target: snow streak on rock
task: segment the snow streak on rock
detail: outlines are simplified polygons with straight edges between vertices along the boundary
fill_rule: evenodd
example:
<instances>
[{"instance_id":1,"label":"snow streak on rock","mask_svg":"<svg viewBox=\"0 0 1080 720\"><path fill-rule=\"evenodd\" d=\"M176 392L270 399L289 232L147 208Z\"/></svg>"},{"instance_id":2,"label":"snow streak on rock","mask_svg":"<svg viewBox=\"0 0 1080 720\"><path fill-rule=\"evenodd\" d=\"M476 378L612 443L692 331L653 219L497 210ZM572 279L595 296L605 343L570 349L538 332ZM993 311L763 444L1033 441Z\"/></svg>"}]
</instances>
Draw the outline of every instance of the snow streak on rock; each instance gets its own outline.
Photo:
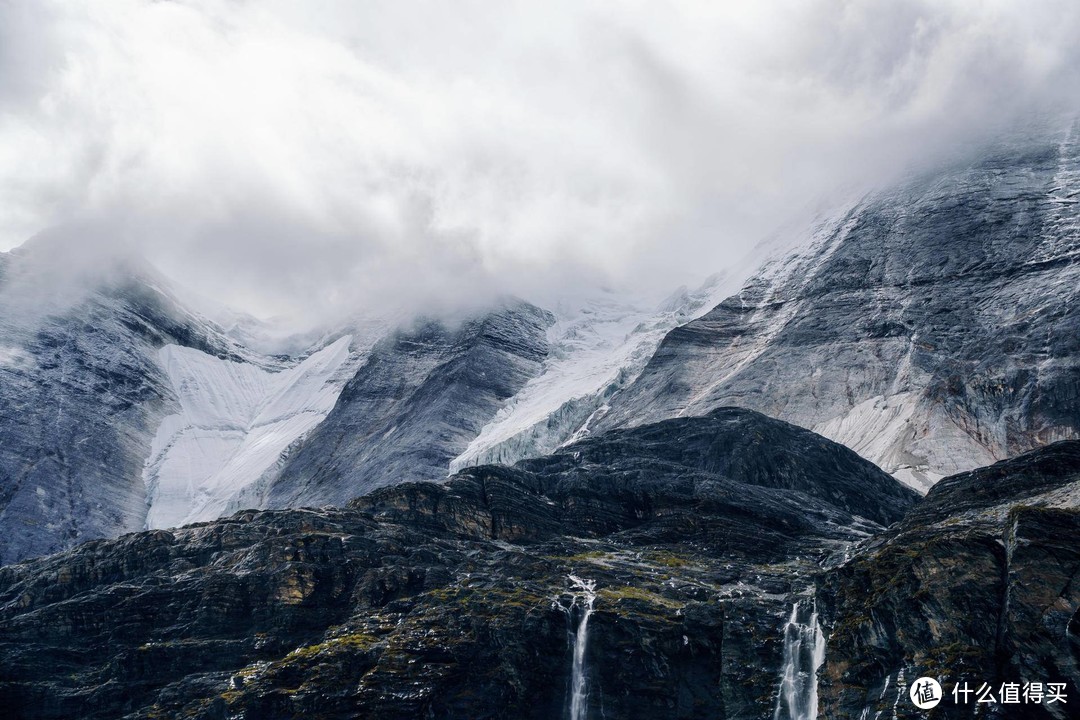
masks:
<instances>
[{"instance_id":1,"label":"snow streak on rock","mask_svg":"<svg viewBox=\"0 0 1080 720\"><path fill-rule=\"evenodd\" d=\"M594 425L609 409L609 401L637 377L665 335L676 326L689 321L712 307L728 289L717 276L692 293L683 287L654 309L624 298L601 296L577 305L555 308L556 323L548 330L550 351L542 372L505 404L462 454L452 461L448 469L452 473L465 467L489 463L511 464L523 458L540 456L591 433Z\"/></svg>"}]
</instances>

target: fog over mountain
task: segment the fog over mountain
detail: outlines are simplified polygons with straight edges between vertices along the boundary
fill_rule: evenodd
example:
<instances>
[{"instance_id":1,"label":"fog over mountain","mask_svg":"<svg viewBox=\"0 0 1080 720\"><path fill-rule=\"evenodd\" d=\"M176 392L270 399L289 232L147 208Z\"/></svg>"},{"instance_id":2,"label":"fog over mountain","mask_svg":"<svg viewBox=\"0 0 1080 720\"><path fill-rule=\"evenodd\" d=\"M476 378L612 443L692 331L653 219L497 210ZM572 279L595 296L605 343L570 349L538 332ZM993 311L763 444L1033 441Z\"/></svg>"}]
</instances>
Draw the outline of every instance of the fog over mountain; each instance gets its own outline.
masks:
<instances>
[{"instance_id":1,"label":"fog over mountain","mask_svg":"<svg viewBox=\"0 0 1080 720\"><path fill-rule=\"evenodd\" d=\"M925 164L963 160L1006 129L1072 112L1078 84L1080 9L1068 2L899 2L881 6L829 0L759 4L554 2L539 4L396 2L380 3L194 0L110 0L89 5L56 1L0 3L0 249L11 249L44 230L97 252L138 250L169 277L213 300L262 316L285 316L297 327L370 307L444 305L512 292L544 305L576 288L606 285L660 295L736 263L770 233Z\"/></svg>"},{"instance_id":2,"label":"fog over mountain","mask_svg":"<svg viewBox=\"0 0 1080 720\"><path fill-rule=\"evenodd\" d=\"M347 2L343 0L0 0L0 714L31 720L259 720L290 717L470 720L878 719L928 717L1066 720L1080 708L1080 6L1068 2L784 0L768 2Z\"/></svg>"}]
</instances>

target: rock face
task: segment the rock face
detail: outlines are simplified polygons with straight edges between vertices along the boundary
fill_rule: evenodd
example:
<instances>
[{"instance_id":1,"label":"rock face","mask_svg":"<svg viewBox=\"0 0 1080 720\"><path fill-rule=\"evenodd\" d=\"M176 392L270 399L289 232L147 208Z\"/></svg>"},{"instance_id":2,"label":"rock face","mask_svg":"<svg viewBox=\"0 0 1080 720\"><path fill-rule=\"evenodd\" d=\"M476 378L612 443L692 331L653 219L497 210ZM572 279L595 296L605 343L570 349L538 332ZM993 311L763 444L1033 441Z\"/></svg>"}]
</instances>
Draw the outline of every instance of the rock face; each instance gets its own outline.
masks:
<instances>
[{"instance_id":1,"label":"rock face","mask_svg":"<svg viewBox=\"0 0 1080 720\"><path fill-rule=\"evenodd\" d=\"M195 348L214 355L227 356L233 347L213 325L184 310L140 269L103 274L82 287L83 278L52 278L44 261L54 250L46 243L5 255L0 282L0 564L67 548L81 541L141 529L146 515L146 495L141 472L159 421L173 409L174 396L156 357L157 349L169 343Z\"/></svg>"},{"instance_id":2,"label":"rock face","mask_svg":"<svg viewBox=\"0 0 1080 720\"><path fill-rule=\"evenodd\" d=\"M1080 306L1073 300L1080 280L1080 140L1075 127L1062 138L1003 147L973 165L913 181L898 190L869 197L842 216L822 226L809 250L766 266L738 292L698 319L671 331L634 385L611 400L611 411L596 424L601 429L702 413L723 405L740 405L813 429L852 448L914 487L925 489L942 476L974 468L1061 439L1077 437L1080 423Z\"/></svg>"},{"instance_id":3,"label":"rock face","mask_svg":"<svg viewBox=\"0 0 1080 720\"><path fill-rule=\"evenodd\" d=\"M547 351L546 329L552 319L547 312L522 301L508 301L502 308L452 328L439 321L419 322L413 330L396 332L378 343L341 393L333 410L288 462L268 492L267 507L341 504L374 488L407 480L433 480L446 478L451 460L460 454L501 405L539 372Z\"/></svg>"},{"instance_id":4,"label":"rock face","mask_svg":"<svg viewBox=\"0 0 1080 720\"><path fill-rule=\"evenodd\" d=\"M610 399L631 384L638 376L667 332L707 311L728 293L723 276L713 276L693 292L681 287L657 306L606 292L571 303L560 303L553 309L554 323L548 330L548 353L541 370L502 406L450 466L451 473L474 464L512 464L520 459L545 455L567 443L591 433L593 424L608 411Z\"/></svg>"},{"instance_id":5,"label":"rock face","mask_svg":"<svg viewBox=\"0 0 1080 720\"><path fill-rule=\"evenodd\" d=\"M819 561L903 514L917 496L853 453L807 431L745 410L721 409L705 417L679 419L590 438L553 455L515 465L470 467L443 484L407 483L377 490L341 509L247 512L215 522L88 543L69 552L0 569L0 705L23 718L244 718L311 717L552 718L568 713L573 652L585 606L580 579L596 583L583 660L586 716L630 718L773 717L791 607L808 590Z\"/></svg>"},{"instance_id":6,"label":"rock face","mask_svg":"<svg viewBox=\"0 0 1080 720\"><path fill-rule=\"evenodd\" d=\"M551 317L534 306L516 300L452 327L432 321L389 335L379 326L380 344L367 336L330 336L295 356L269 355L249 350L214 323L187 309L151 267L130 258L81 258L91 269L80 273L55 260L69 251L45 237L0 258L0 564L66 549L82 541L212 518L247 507L342 503L368 489L396 480L446 478L451 459L462 451L504 402L538 372L547 351L545 332Z\"/></svg>"},{"instance_id":7,"label":"rock face","mask_svg":"<svg viewBox=\"0 0 1080 720\"><path fill-rule=\"evenodd\" d=\"M953 686L977 690L986 682L999 702L1002 683L1064 683L1068 702L986 706L1000 717L1077 717L1076 699L1080 696L1080 515L1080 441L1064 441L986 468L946 478L898 525L858 549L845 564L829 572L822 580L819 604L827 608L828 655L821 673L822 714L826 717L860 717L891 710L900 698L898 717L923 717L906 698L907 683L923 675L939 678L946 698L930 717L972 717L976 703L973 696L964 704L954 703Z\"/></svg>"}]
</instances>

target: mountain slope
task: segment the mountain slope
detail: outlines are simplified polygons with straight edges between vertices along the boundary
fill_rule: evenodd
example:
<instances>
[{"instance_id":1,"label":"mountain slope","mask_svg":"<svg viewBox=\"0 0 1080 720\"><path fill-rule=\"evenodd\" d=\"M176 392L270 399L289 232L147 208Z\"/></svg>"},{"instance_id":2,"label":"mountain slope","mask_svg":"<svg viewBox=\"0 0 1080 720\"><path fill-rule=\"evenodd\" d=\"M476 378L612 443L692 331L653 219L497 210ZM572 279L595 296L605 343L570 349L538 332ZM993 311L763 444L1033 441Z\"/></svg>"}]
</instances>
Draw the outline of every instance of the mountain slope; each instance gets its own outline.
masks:
<instances>
[{"instance_id":1,"label":"mountain slope","mask_svg":"<svg viewBox=\"0 0 1080 720\"><path fill-rule=\"evenodd\" d=\"M740 405L814 429L853 448L914 487L925 489L943 475L965 470L1080 432L1080 308L1074 300L1080 278L1080 148L1075 127L1062 138L1004 146L973 165L918 179L894 191L872 196L823 227L808 250L766 266L737 293L703 316L670 332L635 383L614 400L599 429L703 413L721 405Z\"/></svg>"},{"instance_id":2,"label":"mountain slope","mask_svg":"<svg viewBox=\"0 0 1080 720\"><path fill-rule=\"evenodd\" d=\"M852 452L808 431L742 409L723 409L702 418L679 419L595 437L515 467L485 466L466 469L445 483L407 483L380 489L340 509L247 512L215 522L85 544L75 550L0 570L0 703L23 718L281 717L478 718L550 718L564 715L588 582L595 593L582 660L590 688L584 700L590 717L771 718L784 657L785 622L810 585L819 560L875 531L916 502L916 495Z\"/></svg>"},{"instance_id":3,"label":"mountain slope","mask_svg":"<svg viewBox=\"0 0 1080 720\"><path fill-rule=\"evenodd\" d=\"M55 271L51 262L57 249L44 240L6 255L0 280L0 563L66 548L85 540L141 529L146 515L146 494L141 471L159 421L174 408L172 391L155 355L166 344L180 344L225 357L233 351L232 344L211 324L185 311L145 268L115 267L87 276Z\"/></svg>"},{"instance_id":4,"label":"mountain slope","mask_svg":"<svg viewBox=\"0 0 1080 720\"><path fill-rule=\"evenodd\" d=\"M511 464L523 458L545 455L564 444L589 434L592 424L606 413L611 399L635 379L669 330L694 318L718 300L724 284L715 276L692 294L683 287L655 308L610 293L554 308L555 321L548 330L549 351L540 372L505 403L449 467L451 472L473 465L495 463Z\"/></svg>"},{"instance_id":5,"label":"mountain slope","mask_svg":"<svg viewBox=\"0 0 1080 720\"><path fill-rule=\"evenodd\" d=\"M821 585L819 599L831 631L822 674L822 709L828 717L872 716L895 706L907 680L928 674L938 677L946 697L937 711L939 717L970 718L977 704L973 696L957 706L952 691L956 685L974 690L989 683L1001 717L1046 718L1076 717L1073 701L1080 691L1080 509L1080 441L1063 441L999 463L941 480L901 523L856 550L844 564L832 571ZM1026 703L1011 707L999 703L1003 683L1063 683L1068 702Z\"/></svg>"},{"instance_id":6,"label":"mountain slope","mask_svg":"<svg viewBox=\"0 0 1080 720\"><path fill-rule=\"evenodd\" d=\"M341 337L296 357L264 355L247 349L212 322L187 308L155 270L138 258L100 255L65 238L42 236L0 257L0 562L10 562L70 547L78 542L143 529L218 517L232 506L243 504L280 469L282 457L325 417L361 357L366 338Z\"/></svg>"},{"instance_id":7,"label":"mountain slope","mask_svg":"<svg viewBox=\"0 0 1080 720\"><path fill-rule=\"evenodd\" d=\"M509 300L503 307L451 327L441 321L421 321L411 330L397 331L375 345L367 359L347 383L331 413L286 463L279 478L270 485L266 499L267 507L294 507L304 505L339 504L379 486L410 480L445 479L451 460L461 452L502 404L539 372L547 350L546 330L552 316L531 304Z\"/></svg>"}]
</instances>

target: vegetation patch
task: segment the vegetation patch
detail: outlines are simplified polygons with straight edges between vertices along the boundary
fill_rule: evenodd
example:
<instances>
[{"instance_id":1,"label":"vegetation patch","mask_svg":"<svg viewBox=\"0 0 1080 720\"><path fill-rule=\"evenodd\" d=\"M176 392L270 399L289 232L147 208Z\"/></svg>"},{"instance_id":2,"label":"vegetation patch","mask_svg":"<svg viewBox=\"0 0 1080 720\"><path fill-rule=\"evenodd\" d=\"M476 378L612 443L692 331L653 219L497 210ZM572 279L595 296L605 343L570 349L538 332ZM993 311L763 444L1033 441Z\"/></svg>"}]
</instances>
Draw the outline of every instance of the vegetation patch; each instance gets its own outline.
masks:
<instances>
[{"instance_id":1,"label":"vegetation patch","mask_svg":"<svg viewBox=\"0 0 1080 720\"><path fill-rule=\"evenodd\" d=\"M598 591L598 596L603 599L615 603L626 601L638 601L653 605L657 605L668 609L677 610L684 608L683 603L665 597L657 593L638 586L627 585L629 586L604 587Z\"/></svg>"}]
</instances>

